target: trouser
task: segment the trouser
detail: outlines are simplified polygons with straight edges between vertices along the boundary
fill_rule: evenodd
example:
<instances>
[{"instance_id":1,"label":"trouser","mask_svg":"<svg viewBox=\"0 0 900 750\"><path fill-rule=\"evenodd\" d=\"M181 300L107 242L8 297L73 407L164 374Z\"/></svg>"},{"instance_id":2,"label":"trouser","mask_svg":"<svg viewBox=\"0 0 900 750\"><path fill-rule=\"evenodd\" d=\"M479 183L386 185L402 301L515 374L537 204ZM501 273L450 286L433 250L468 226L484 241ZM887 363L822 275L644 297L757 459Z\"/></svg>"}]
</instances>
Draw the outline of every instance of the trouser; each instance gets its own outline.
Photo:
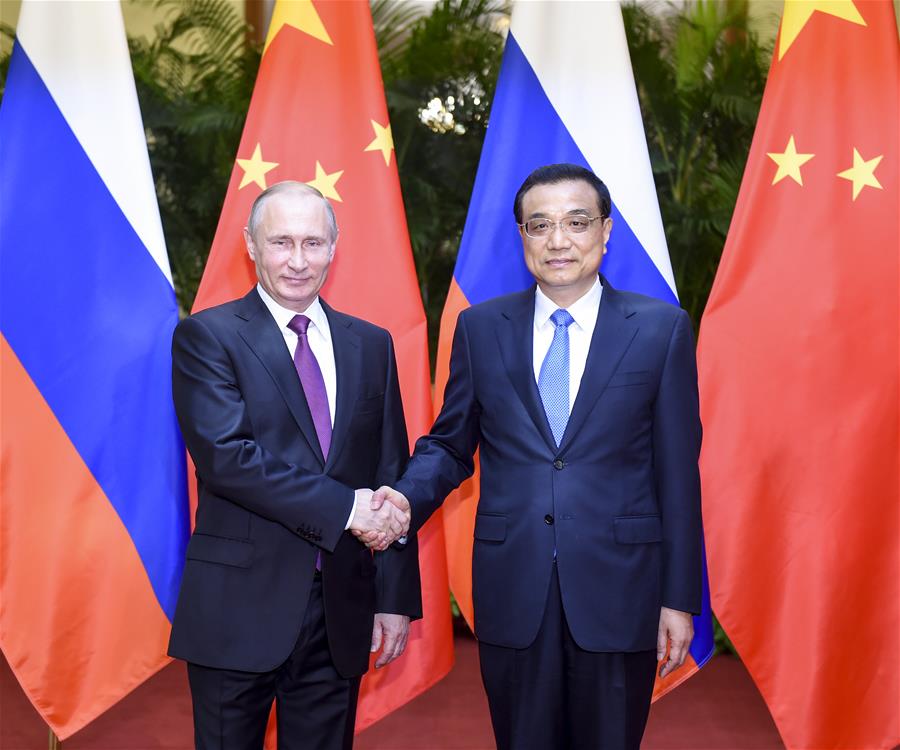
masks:
<instances>
[{"instance_id":1,"label":"trouser","mask_svg":"<svg viewBox=\"0 0 900 750\"><path fill-rule=\"evenodd\" d=\"M487 695L498 750L638 750L649 712L657 662L655 650L630 653L589 652L578 647L569 631L562 604L555 562L544 615L536 640L524 650L479 643L482 677Z\"/></svg>"},{"instance_id":2,"label":"trouser","mask_svg":"<svg viewBox=\"0 0 900 750\"><path fill-rule=\"evenodd\" d=\"M340 676L333 665L327 640L321 580L316 580L313 584L304 620L296 645L287 660L272 672L256 673L210 668L188 663L188 672L193 704L196 749L201 750L254 750L262 748L273 699L276 703L278 750L348 750L352 747L356 708L360 678L346 679Z\"/></svg>"}]
</instances>

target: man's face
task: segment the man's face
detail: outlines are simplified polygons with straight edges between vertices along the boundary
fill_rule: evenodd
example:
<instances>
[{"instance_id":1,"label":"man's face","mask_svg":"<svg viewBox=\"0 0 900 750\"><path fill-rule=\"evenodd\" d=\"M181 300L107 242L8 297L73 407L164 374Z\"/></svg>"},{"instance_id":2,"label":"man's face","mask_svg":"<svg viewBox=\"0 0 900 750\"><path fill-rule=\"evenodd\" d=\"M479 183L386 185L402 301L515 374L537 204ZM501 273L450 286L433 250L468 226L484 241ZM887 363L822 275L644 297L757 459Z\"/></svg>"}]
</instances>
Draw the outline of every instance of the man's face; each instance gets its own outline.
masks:
<instances>
[{"instance_id":1,"label":"man's face","mask_svg":"<svg viewBox=\"0 0 900 750\"><path fill-rule=\"evenodd\" d=\"M260 222L253 237L245 230L244 235L250 257L255 264L258 280L267 293L282 306L299 313L304 312L313 301L326 280L329 267L334 256L336 238L332 237L326 209L320 197L300 191L289 191L271 196L263 206Z\"/></svg>"},{"instance_id":2,"label":"man's face","mask_svg":"<svg viewBox=\"0 0 900 750\"><path fill-rule=\"evenodd\" d=\"M522 197L522 222L534 219L546 219L557 224L545 237L531 237L520 227L526 265L545 294L560 306L568 306L585 294L591 287L596 279L612 226L612 219L591 221L586 231L579 234L566 232L560 224L563 219L574 216L597 217L601 215L597 193L590 184L580 179L553 184L538 185L532 188Z\"/></svg>"}]
</instances>

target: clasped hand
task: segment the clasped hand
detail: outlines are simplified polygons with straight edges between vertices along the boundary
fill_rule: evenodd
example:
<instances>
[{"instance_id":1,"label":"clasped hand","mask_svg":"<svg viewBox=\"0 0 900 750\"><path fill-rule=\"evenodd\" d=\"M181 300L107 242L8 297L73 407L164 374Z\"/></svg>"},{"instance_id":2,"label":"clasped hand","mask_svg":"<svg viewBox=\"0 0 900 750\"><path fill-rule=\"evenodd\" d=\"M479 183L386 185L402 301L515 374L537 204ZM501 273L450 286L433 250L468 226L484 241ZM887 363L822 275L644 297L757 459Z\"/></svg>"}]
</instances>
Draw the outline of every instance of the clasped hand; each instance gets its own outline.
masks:
<instances>
[{"instance_id":1,"label":"clasped hand","mask_svg":"<svg viewBox=\"0 0 900 750\"><path fill-rule=\"evenodd\" d=\"M382 551L400 538L408 534L411 517L410 504L404 495L386 486L374 492L370 489L361 489L356 491L356 505L352 521L349 527L353 534L368 547L373 550Z\"/></svg>"}]
</instances>

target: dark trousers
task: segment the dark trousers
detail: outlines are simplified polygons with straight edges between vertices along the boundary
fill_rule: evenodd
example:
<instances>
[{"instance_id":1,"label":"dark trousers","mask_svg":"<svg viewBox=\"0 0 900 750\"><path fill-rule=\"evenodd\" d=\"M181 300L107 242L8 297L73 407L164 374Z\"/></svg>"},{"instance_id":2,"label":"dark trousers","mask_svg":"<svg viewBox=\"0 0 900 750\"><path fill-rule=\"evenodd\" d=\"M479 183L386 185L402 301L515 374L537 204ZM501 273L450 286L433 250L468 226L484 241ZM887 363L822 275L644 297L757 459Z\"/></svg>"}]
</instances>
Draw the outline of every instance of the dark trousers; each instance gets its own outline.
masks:
<instances>
[{"instance_id":1,"label":"dark trousers","mask_svg":"<svg viewBox=\"0 0 900 750\"><path fill-rule=\"evenodd\" d=\"M313 585L303 624L293 652L281 666L271 672L255 673L210 668L188 663L188 672L193 704L196 750L258 750L263 748L266 726L273 700L277 703L278 750L348 750L352 748L357 698L360 679L345 679L338 674L333 665L327 641L321 583L317 581Z\"/></svg>"},{"instance_id":2,"label":"dark trousers","mask_svg":"<svg viewBox=\"0 0 900 750\"><path fill-rule=\"evenodd\" d=\"M542 625L535 641L524 650L479 643L482 676L488 700L498 750L638 750L647 720L657 664L655 651L628 653L596 653L582 650L574 641L567 625L562 605L555 563Z\"/></svg>"}]
</instances>

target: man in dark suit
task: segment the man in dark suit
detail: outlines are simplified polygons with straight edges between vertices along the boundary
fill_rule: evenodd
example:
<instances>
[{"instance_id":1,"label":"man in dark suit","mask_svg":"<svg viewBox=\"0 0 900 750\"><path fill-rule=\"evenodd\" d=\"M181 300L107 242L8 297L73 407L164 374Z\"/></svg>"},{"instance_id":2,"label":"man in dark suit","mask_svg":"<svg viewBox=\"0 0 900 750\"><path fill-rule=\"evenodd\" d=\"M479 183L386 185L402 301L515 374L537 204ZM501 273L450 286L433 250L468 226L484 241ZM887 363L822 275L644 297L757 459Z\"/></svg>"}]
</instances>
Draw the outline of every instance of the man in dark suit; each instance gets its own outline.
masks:
<instances>
[{"instance_id":1,"label":"man in dark suit","mask_svg":"<svg viewBox=\"0 0 900 750\"><path fill-rule=\"evenodd\" d=\"M535 287L474 306L459 314L443 406L430 434L419 440L407 470L394 489L379 488L373 501L410 499L413 529L421 526L449 492L473 473L473 453L480 448L481 484L474 535L473 598L483 678L499 749L638 749L648 713L657 660L666 658L661 675L682 664L692 637L691 612L699 612L701 591L701 545L698 462L700 435L695 354L689 317L679 308L639 295L618 291L597 274L612 227L610 197L605 185L590 171L574 165L551 165L532 172L515 196L514 213Z\"/></svg>"},{"instance_id":2,"label":"man in dark suit","mask_svg":"<svg viewBox=\"0 0 900 750\"><path fill-rule=\"evenodd\" d=\"M168 653L188 662L197 748L261 748L270 707L276 700L279 748L351 748L359 680L368 667L369 652L383 649L375 665L380 667L400 655L406 643L410 618L422 616L416 540L411 534L404 545L386 546L408 530L409 509L388 504L373 512L369 488L396 480L408 459L408 444L392 342L387 331L331 309L318 295L335 252L338 230L330 204L318 191L302 183L286 182L269 187L254 203L244 238L260 282L245 297L191 316L178 325L173 340L173 393L179 422L197 471L199 501ZM352 535L366 530L375 555Z\"/></svg>"}]
</instances>

